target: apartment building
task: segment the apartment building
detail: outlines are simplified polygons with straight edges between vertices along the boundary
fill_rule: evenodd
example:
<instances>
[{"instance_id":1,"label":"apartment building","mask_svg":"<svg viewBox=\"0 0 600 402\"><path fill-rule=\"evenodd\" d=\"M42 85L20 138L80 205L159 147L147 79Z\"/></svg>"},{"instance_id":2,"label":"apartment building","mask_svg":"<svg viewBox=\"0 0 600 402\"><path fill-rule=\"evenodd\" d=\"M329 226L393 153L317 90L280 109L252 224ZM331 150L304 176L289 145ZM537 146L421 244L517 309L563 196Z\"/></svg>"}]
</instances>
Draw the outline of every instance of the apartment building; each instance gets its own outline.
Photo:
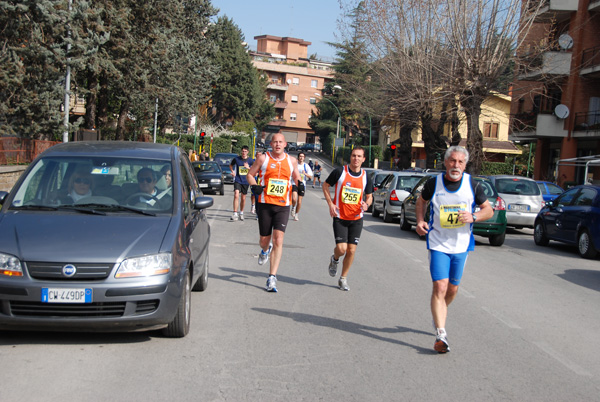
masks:
<instances>
[{"instance_id":1,"label":"apartment building","mask_svg":"<svg viewBox=\"0 0 600 402\"><path fill-rule=\"evenodd\" d=\"M522 18L534 18L534 24L517 53L528 62L518 71L514 82L511 109L511 126L510 139L531 144L535 149L534 178L555 181L563 187L586 182L600 183L600 169L586 164L600 154L600 0L540 0L542 8L535 16L528 10L524 10Z\"/></svg>"},{"instance_id":2,"label":"apartment building","mask_svg":"<svg viewBox=\"0 0 600 402\"><path fill-rule=\"evenodd\" d=\"M255 67L266 76L269 82L267 90L268 99L272 102L276 110L276 116L261 133L262 139L268 141L273 134L279 133L283 134L288 142L307 143L316 143L318 139L308 124L311 113L321 95L325 84L333 79L332 63L308 59L308 47L311 43L302 39L287 37L280 37L269 35L261 35L254 37L257 41L257 50L250 52Z\"/></svg>"}]
</instances>

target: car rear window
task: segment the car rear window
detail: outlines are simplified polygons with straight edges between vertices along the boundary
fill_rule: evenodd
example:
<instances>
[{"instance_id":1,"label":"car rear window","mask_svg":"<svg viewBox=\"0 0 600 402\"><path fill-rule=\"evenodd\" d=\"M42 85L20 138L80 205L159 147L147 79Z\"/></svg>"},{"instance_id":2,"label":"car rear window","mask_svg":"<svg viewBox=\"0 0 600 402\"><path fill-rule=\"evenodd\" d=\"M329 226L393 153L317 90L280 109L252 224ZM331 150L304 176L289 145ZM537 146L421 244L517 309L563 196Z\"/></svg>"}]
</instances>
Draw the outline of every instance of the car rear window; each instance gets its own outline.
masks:
<instances>
[{"instance_id":1,"label":"car rear window","mask_svg":"<svg viewBox=\"0 0 600 402\"><path fill-rule=\"evenodd\" d=\"M528 180L524 180L516 178L503 178L501 179L496 179L496 188L499 193L511 194L516 195L540 195L541 193L538 187L536 182Z\"/></svg>"},{"instance_id":2,"label":"car rear window","mask_svg":"<svg viewBox=\"0 0 600 402\"><path fill-rule=\"evenodd\" d=\"M490 198L497 197L497 195L491 182L481 179L475 178L476 183L483 188L486 197Z\"/></svg>"},{"instance_id":3,"label":"car rear window","mask_svg":"<svg viewBox=\"0 0 600 402\"><path fill-rule=\"evenodd\" d=\"M396 189L407 189L407 191L411 191L416 184L418 183L422 176L406 176L404 177L400 176L396 184Z\"/></svg>"}]
</instances>

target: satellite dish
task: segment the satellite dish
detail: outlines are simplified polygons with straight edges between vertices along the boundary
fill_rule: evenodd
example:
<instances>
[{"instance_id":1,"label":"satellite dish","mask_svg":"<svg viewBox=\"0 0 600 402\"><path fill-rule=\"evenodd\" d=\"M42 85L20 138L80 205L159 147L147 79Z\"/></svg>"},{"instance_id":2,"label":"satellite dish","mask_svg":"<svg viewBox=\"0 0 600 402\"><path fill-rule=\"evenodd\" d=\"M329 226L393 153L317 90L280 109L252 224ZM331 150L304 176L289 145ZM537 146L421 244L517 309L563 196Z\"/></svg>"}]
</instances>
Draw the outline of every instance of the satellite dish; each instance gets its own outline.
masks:
<instances>
[{"instance_id":1,"label":"satellite dish","mask_svg":"<svg viewBox=\"0 0 600 402\"><path fill-rule=\"evenodd\" d=\"M569 115L569 110L567 106L563 104L560 104L555 107L554 112L555 116L559 119L566 119Z\"/></svg>"},{"instance_id":2,"label":"satellite dish","mask_svg":"<svg viewBox=\"0 0 600 402\"><path fill-rule=\"evenodd\" d=\"M573 40L571 36L565 33L561 35L558 39L558 43L562 50L570 50L573 46Z\"/></svg>"}]
</instances>

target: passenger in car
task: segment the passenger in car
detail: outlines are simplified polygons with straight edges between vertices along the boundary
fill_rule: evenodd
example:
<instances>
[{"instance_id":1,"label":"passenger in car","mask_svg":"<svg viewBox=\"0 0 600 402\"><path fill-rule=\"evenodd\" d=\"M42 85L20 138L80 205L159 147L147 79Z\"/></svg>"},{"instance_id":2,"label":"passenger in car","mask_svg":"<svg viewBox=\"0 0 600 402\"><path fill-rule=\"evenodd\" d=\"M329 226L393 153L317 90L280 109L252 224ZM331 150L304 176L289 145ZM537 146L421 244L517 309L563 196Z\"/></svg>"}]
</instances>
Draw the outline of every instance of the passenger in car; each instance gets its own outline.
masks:
<instances>
[{"instance_id":1,"label":"passenger in car","mask_svg":"<svg viewBox=\"0 0 600 402\"><path fill-rule=\"evenodd\" d=\"M68 191L67 196L61 199L61 203L66 204L70 204L76 202L85 197L92 196L93 184L93 180L91 175L88 170L84 169L77 169L71 176L69 180Z\"/></svg>"}]
</instances>

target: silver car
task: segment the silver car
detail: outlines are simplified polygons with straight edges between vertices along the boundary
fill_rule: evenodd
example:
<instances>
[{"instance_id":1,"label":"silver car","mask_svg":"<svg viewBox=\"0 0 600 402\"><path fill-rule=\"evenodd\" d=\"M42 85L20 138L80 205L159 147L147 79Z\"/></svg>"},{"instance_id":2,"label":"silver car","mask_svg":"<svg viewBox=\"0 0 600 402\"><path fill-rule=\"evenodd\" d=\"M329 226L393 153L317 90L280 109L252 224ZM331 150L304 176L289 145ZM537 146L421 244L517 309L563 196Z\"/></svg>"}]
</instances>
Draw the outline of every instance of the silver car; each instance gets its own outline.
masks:
<instances>
[{"instance_id":1,"label":"silver car","mask_svg":"<svg viewBox=\"0 0 600 402\"><path fill-rule=\"evenodd\" d=\"M524 227L533 228L536 216L543 207L545 203L541 192L535 180L524 177L508 175L497 175L493 176L489 176L501 198L506 202L506 209L507 225L519 229Z\"/></svg>"},{"instance_id":2,"label":"silver car","mask_svg":"<svg viewBox=\"0 0 600 402\"><path fill-rule=\"evenodd\" d=\"M213 204L213 199L202 195L193 169L185 152L173 145L131 142L73 142L55 146L44 152L29 166L10 193L0 191L0 330L15 329L103 331L123 331L162 328L165 336L184 337L190 329L191 291L207 289L210 230L205 210Z\"/></svg>"},{"instance_id":3,"label":"silver car","mask_svg":"<svg viewBox=\"0 0 600 402\"><path fill-rule=\"evenodd\" d=\"M402 205L404 200L410 193L413 188L426 173L421 173L396 171L391 173L382 181L380 186L373 194L373 201L372 216L377 217L382 213L384 222L390 223L394 219L399 217L402 211Z\"/></svg>"}]
</instances>

